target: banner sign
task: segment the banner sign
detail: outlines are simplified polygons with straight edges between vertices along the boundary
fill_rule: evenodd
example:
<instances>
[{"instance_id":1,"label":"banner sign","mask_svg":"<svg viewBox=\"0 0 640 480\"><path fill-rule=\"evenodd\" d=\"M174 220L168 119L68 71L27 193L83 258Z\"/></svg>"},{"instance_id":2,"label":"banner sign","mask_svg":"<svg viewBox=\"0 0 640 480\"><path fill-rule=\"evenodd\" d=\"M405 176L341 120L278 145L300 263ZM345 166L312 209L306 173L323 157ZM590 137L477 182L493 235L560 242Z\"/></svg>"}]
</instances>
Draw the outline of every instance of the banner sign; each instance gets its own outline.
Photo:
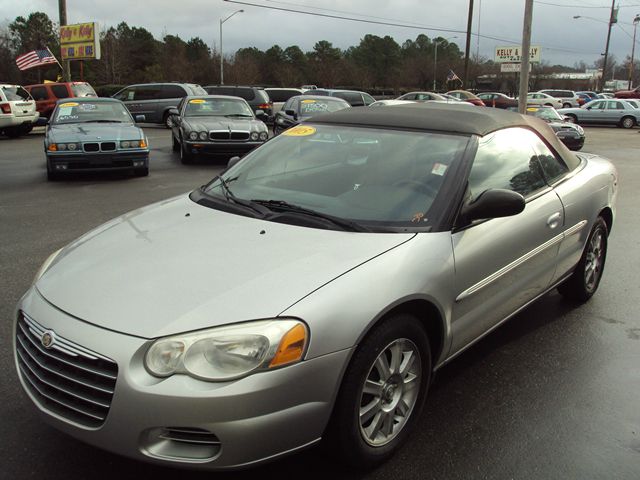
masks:
<instances>
[{"instance_id":1,"label":"banner sign","mask_svg":"<svg viewBox=\"0 0 640 480\"><path fill-rule=\"evenodd\" d=\"M499 66L501 66L501 70L499 70L503 73L519 73L521 70L521 64L519 63L503 63ZM529 71L531 71L531 64L529 64Z\"/></svg>"},{"instance_id":2,"label":"banner sign","mask_svg":"<svg viewBox=\"0 0 640 480\"><path fill-rule=\"evenodd\" d=\"M521 46L501 46L495 48L495 56L494 61L497 63L508 63L521 62L521 54L522 50ZM540 56L541 48L538 46L531 46L530 51L530 62L535 63L540 63Z\"/></svg>"},{"instance_id":3,"label":"banner sign","mask_svg":"<svg viewBox=\"0 0 640 480\"><path fill-rule=\"evenodd\" d=\"M63 60L83 60L100 59L100 45L98 31L98 23L94 22L61 26L60 31L61 56Z\"/></svg>"}]
</instances>

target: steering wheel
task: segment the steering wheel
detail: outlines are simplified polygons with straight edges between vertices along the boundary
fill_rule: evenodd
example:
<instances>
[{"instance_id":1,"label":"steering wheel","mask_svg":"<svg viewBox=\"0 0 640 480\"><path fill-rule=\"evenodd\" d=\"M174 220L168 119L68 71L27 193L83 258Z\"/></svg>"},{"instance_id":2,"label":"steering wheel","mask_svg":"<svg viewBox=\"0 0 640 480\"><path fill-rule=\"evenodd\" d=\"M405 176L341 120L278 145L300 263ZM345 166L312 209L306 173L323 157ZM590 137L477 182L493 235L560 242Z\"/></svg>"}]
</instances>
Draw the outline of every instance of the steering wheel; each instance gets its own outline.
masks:
<instances>
[{"instance_id":1,"label":"steering wheel","mask_svg":"<svg viewBox=\"0 0 640 480\"><path fill-rule=\"evenodd\" d=\"M400 187L407 186L412 189L418 192L428 194L432 196L437 193L435 188L427 183L420 182L415 180L407 179L403 180L398 180L391 185L395 187Z\"/></svg>"}]
</instances>

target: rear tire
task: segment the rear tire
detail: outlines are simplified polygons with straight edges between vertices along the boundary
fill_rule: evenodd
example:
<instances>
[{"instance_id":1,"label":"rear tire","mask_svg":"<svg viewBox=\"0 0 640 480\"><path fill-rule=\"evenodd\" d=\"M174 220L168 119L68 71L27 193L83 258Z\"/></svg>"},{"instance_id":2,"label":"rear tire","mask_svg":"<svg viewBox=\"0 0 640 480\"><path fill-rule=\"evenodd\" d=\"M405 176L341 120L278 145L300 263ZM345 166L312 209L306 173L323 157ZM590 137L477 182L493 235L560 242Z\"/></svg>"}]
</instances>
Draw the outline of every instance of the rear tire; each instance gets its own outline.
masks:
<instances>
[{"instance_id":1,"label":"rear tire","mask_svg":"<svg viewBox=\"0 0 640 480\"><path fill-rule=\"evenodd\" d=\"M564 282L558 286L558 290L565 298L583 303L590 299L596 291L601 280L605 264L607 248L608 232L607 224L602 217L598 217L591 231L587 241L581 258L572 275Z\"/></svg>"},{"instance_id":2,"label":"rear tire","mask_svg":"<svg viewBox=\"0 0 640 480\"><path fill-rule=\"evenodd\" d=\"M570 108L573 106L569 103L563 103L562 108Z\"/></svg>"},{"instance_id":3,"label":"rear tire","mask_svg":"<svg viewBox=\"0 0 640 480\"><path fill-rule=\"evenodd\" d=\"M431 355L428 337L420 322L413 316L405 314L397 314L389 317L371 331L358 347L347 368L328 428L326 437L327 447L346 464L361 469L373 468L389 458L400 448L419 418L426 396L431 376Z\"/></svg>"}]
</instances>

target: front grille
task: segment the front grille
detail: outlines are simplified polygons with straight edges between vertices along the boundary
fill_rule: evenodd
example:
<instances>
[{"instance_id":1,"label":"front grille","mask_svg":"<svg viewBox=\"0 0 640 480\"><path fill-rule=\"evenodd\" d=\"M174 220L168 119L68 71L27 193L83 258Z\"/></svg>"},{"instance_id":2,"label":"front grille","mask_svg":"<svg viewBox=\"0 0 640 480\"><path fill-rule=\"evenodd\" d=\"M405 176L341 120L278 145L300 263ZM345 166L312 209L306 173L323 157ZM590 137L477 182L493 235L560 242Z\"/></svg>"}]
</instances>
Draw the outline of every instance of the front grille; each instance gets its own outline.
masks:
<instances>
[{"instance_id":1,"label":"front grille","mask_svg":"<svg viewBox=\"0 0 640 480\"><path fill-rule=\"evenodd\" d=\"M85 152L95 152L99 151L99 144L97 143L84 143L83 147Z\"/></svg>"},{"instance_id":2,"label":"front grille","mask_svg":"<svg viewBox=\"0 0 640 480\"><path fill-rule=\"evenodd\" d=\"M94 428L103 424L107 416L114 392L118 371L117 364L111 360L65 339L46 329L24 314L20 313L16 333L16 347L19 369L31 394L48 410L77 423ZM43 337L46 333L53 334L53 342L47 349L43 345Z\"/></svg>"},{"instance_id":3,"label":"front grille","mask_svg":"<svg viewBox=\"0 0 640 480\"><path fill-rule=\"evenodd\" d=\"M101 145L101 150L104 151L114 151L116 148L116 143L114 142L103 142Z\"/></svg>"},{"instance_id":4,"label":"front grille","mask_svg":"<svg viewBox=\"0 0 640 480\"><path fill-rule=\"evenodd\" d=\"M210 140L217 141L229 140L236 141L246 141L250 138L250 133L246 131L238 131L221 130L217 131L211 131L209 136Z\"/></svg>"}]
</instances>

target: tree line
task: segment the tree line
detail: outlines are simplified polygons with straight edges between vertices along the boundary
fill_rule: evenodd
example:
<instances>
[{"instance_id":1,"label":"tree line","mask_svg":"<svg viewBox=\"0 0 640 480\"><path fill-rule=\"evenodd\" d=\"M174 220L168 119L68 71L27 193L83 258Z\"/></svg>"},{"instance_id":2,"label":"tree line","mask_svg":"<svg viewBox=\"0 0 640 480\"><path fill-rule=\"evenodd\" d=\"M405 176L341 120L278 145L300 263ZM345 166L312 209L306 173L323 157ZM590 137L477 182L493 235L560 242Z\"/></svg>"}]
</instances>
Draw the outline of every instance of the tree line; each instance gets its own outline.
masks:
<instances>
[{"instance_id":1,"label":"tree line","mask_svg":"<svg viewBox=\"0 0 640 480\"><path fill-rule=\"evenodd\" d=\"M431 38L423 34L399 44L391 37L366 34L359 44L342 50L326 40L318 40L310 51L303 51L297 44L283 48L276 44L264 51L254 47L241 48L231 55L224 55L225 83L289 87L311 84L327 87L348 87L371 91L397 91L412 89L432 90L436 68L436 89L449 89L460 85L446 82L447 71L451 70L463 77L464 55L457 45L439 37ZM100 31L101 59L83 62L83 78L95 86L111 85L116 86L137 83L167 81L193 82L205 85L218 83L220 76L220 52L210 48L199 36L186 40L172 34L166 34L159 40L143 27L130 26L125 21ZM20 54L47 46L57 57L59 53L59 26L43 12L33 12L27 17L18 16L13 22L0 27L0 80L22 84L39 83L45 79L55 80L61 70L56 66L42 67L20 72L15 65L15 58ZM483 74L499 74L500 66L485 58L471 58L468 73L470 86L474 86L474 79ZM562 71L579 71L585 64L575 64L574 68L563 66L551 66L544 63L533 67L539 73ZM76 60L72 65L73 80L80 80L80 65ZM437 65L433 65L437 49Z\"/></svg>"}]
</instances>

